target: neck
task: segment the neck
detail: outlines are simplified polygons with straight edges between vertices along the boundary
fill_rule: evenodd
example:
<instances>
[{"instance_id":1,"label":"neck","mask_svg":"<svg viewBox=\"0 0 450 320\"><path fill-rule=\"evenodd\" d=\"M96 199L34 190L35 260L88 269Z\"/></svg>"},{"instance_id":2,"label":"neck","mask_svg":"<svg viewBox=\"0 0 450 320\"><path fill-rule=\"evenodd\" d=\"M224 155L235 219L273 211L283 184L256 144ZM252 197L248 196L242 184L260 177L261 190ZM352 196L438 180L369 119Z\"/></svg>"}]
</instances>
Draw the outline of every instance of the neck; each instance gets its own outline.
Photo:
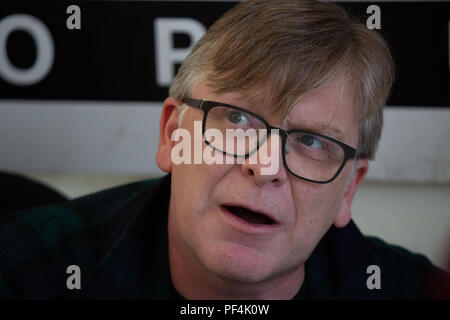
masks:
<instances>
[{"instance_id":1,"label":"neck","mask_svg":"<svg viewBox=\"0 0 450 320\"><path fill-rule=\"evenodd\" d=\"M255 283L251 282L237 281L233 279L228 279L205 268L190 249L183 246L181 239L177 239L174 232L171 232L170 218L169 221L169 255L170 271L173 284L176 289L181 295L187 299L195 299L202 300L206 299L233 300L258 300L262 299L267 300L283 300L292 299L300 289L304 279L304 265L296 269Z\"/></svg>"}]
</instances>

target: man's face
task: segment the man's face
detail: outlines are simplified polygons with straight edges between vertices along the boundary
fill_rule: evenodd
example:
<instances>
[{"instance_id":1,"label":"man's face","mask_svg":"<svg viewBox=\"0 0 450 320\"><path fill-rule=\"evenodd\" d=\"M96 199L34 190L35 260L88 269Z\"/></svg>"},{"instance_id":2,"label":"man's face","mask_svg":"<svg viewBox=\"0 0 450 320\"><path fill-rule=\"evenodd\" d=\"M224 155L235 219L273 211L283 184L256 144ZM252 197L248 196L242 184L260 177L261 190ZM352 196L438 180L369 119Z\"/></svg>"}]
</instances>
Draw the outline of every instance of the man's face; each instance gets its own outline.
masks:
<instances>
[{"instance_id":1,"label":"man's face","mask_svg":"<svg viewBox=\"0 0 450 320\"><path fill-rule=\"evenodd\" d=\"M202 269L223 279L248 282L255 282L278 277L300 270L319 241L333 223L339 227L345 226L350 218L350 208L353 196L367 169L367 160L359 161L355 173L349 181L352 161L348 161L340 175L332 183L322 184L309 182L290 175L281 162L277 172L270 175L261 175L261 164L247 161L243 164L171 164L170 151L176 142L170 141L170 134L177 125L176 100L169 98L165 102L161 124L161 138L157 158L160 169L172 172L172 184L169 215L169 238L182 256ZM320 88L307 92L282 121L276 116L269 117L268 99L242 96L233 93L217 94L202 81L194 88L192 98L217 101L245 108L261 115L271 124L286 129L302 129L320 132L318 124L339 130L343 135L338 139L355 148L358 142L356 110L347 86L343 89L343 81L334 81ZM269 215L275 222L269 225L247 222L237 217L233 211L227 210L228 206L241 207ZM194 135L194 121L202 121L204 111L188 107L180 125Z\"/></svg>"}]
</instances>

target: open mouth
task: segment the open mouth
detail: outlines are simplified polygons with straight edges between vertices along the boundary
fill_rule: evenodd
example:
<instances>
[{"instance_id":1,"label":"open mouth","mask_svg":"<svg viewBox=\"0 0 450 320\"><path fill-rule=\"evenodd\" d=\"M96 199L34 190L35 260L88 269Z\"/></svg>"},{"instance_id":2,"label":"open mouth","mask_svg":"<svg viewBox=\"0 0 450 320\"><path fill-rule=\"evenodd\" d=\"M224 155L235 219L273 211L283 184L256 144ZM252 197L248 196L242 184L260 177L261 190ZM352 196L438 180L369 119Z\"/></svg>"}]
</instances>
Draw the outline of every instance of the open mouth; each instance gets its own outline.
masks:
<instances>
[{"instance_id":1,"label":"open mouth","mask_svg":"<svg viewBox=\"0 0 450 320\"><path fill-rule=\"evenodd\" d=\"M272 225L276 223L276 222L267 216L259 212L257 212L238 206L231 206L223 205L225 206L221 206L228 211L228 212L245 221L252 224L263 225Z\"/></svg>"}]
</instances>

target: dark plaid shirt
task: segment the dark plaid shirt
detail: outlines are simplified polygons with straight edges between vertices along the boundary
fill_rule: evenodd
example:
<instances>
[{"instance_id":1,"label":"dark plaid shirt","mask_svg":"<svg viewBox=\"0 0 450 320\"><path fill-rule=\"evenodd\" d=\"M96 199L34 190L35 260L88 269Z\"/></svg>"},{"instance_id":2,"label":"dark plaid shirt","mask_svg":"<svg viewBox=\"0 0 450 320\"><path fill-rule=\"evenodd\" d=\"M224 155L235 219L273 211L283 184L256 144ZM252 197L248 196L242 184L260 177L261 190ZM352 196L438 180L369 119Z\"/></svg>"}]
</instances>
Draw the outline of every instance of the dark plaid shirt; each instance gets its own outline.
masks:
<instances>
[{"instance_id":1,"label":"dark plaid shirt","mask_svg":"<svg viewBox=\"0 0 450 320\"><path fill-rule=\"evenodd\" d=\"M171 283L168 259L167 217L170 194L170 174L161 179L143 181L114 188L76 199L59 205L42 207L7 214L0 217L0 297L14 299L168 299L179 298ZM431 264L427 258L396 246L389 245L378 239L363 236L353 222L341 229L332 227L320 242L306 264L305 282L296 299L409 299L442 297L448 275ZM81 271L81 289L68 290L66 283L68 276L67 267L71 265L78 265ZM366 282L369 275L366 268L371 265L379 266L381 273L381 289L368 289Z\"/></svg>"}]
</instances>

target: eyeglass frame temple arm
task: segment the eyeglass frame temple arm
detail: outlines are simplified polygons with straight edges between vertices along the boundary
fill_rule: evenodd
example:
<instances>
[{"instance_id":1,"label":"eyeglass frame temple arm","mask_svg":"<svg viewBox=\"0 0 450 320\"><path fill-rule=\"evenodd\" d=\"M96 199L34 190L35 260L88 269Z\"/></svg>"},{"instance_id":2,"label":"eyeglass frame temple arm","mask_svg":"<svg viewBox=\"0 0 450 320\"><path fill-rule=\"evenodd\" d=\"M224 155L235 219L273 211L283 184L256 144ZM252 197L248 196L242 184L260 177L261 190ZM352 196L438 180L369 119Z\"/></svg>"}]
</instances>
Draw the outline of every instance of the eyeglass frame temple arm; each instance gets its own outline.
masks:
<instances>
[{"instance_id":1,"label":"eyeglass frame temple arm","mask_svg":"<svg viewBox=\"0 0 450 320\"><path fill-rule=\"evenodd\" d=\"M181 101L188 104L189 106L194 107L199 109L203 109L202 107L204 100L195 99L189 98L185 98Z\"/></svg>"}]
</instances>

